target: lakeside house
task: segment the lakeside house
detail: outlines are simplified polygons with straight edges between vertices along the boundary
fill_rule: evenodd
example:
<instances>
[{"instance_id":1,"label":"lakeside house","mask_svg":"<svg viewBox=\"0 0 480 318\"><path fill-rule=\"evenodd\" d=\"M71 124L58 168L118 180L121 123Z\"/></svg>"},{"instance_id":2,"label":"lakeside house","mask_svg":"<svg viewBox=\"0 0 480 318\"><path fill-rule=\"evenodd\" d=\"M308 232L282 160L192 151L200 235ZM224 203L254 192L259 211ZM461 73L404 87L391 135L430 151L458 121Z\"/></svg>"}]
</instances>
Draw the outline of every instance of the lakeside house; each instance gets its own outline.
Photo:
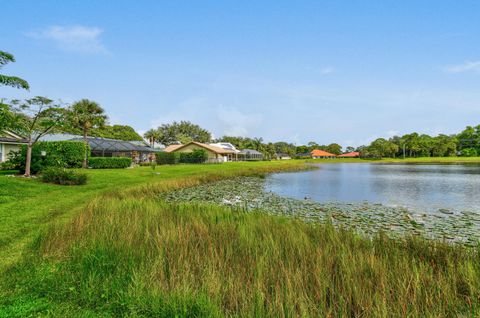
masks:
<instances>
[{"instance_id":1,"label":"lakeside house","mask_svg":"<svg viewBox=\"0 0 480 318\"><path fill-rule=\"evenodd\" d=\"M276 153L275 158L278 160L288 160L292 159L290 155L286 153Z\"/></svg>"},{"instance_id":2,"label":"lakeside house","mask_svg":"<svg viewBox=\"0 0 480 318\"><path fill-rule=\"evenodd\" d=\"M197 149L201 149L205 151L208 157L206 162L213 163L218 163L230 161L238 161L238 154L236 150L224 145L224 147L212 144L206 144L198 142L193 141L185 144L174 145L170 145L163 150L168 153L179 152L192 152ZM229 144L233 147L234 149L233 145Z\"/></svg>"},{"instance_id":3,"label":"lakeside house","mask_svg":"<svg viewBox=\"0 0 480 318\"><path fill-rule=\"evenodd\" d=\"M244 161L254 161L263 160L264 156L262 153L256 150L252 149L244 149L238 154L239 160Z\"/></svg>"},{"instance_id":4,"label":"lakeside house","mask_svg":"<svg viewBox=\"0 0 480 318\"><path fill-rule=\"evenodd\" d=\"M134 163L145 162L152 160L155 160L155 153L161 150L151 148L145 141L125 141L121 140L97 137L87 137L87 141L90 147L92 157L127 157L131 158ZM70 134L50 134L40 138L40 141L84 141L83 136Z\"/></svg>"},{"instance_id":5,"label":"lakeside house","mask_svg":"<svg viewBox=\"0 0 480 318\"><path fill-rule=\"evenodd\" d=\"M336 156L339 158L358 158L360 157L360 153L358 152L348 152L350 153L346 153Z\"/></svg>"},{"instance_id":6,"label":"lakeside house","mask_svg":"<svg viewBox=\"0 0 480 318\"><path fill-rule=\"evenodd\" d=\"M311 158L316 159L334 158L335 158L338 156L336 155L323 150L315 149L314 150L310 152L311 156Z\"/></svg>"},{"instance_id":7,"label":"lakeside house","mask_svg":"<svg viewBox=\"0 0 480 318\"><path fill-rule=\"evenodd\" d=\"M11 152L19 151L21 146L22 145L27 144L27 140L9 131L1 130L0 133L0 162L7 161Z\"/></svg>"}]
</instances>

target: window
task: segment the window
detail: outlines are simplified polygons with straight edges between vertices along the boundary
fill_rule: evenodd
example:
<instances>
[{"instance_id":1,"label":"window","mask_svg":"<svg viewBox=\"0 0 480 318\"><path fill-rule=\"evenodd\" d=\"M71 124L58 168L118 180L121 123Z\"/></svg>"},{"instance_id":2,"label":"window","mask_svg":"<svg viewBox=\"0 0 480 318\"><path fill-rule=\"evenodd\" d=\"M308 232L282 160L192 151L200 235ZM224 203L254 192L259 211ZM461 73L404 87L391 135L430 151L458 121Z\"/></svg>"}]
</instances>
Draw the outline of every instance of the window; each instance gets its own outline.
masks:
<instances>
[{"instance_id":1,"label":"window","mask_svg":"<svg viewBox=\"0 0 480 318\"><path fill-rule=\"evenodd\" d=\"M4 155L4 151L3 148L4 150L4 145L2 144L0 144L0 162L1 162L5 161L3 159Z\"/></svg>"}]
</instances>

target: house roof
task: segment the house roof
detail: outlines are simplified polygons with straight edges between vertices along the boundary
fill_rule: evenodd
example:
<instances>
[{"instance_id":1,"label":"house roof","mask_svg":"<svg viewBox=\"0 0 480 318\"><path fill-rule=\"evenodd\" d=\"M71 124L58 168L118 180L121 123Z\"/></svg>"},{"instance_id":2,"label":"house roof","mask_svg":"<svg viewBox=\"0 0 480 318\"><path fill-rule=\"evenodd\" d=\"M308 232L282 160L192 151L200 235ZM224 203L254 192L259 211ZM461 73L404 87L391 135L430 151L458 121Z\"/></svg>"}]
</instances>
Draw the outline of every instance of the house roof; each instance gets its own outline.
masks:
<instances>
[{"instance_id":1,"label":"house roof","mask_svg":"<svg viewBox=\"0 0 480 318\"><path fill-rule=\"evenodd\" d=\"M350 153L345 153L338 156L338 157L347 158L359 157L360 155L360 153L358 152L348 152Z\"/></svg>"},{"instance_id":2,"label":"house roof","mask_svg":"<svg viewBox=\"0 0 480 318\"><path fill-rule=\"evenodd\" d=\"M336 155L323 150L315 149L311 152L312 157L336 157Z\"/></svg>"},{"instance_id":3,"label":"house roof","mask_svg":"<svg viewBox=\"0 0 480 318\"><path fill-rule=\"evenodd\" d=\"M239 154L246 155L263 155L262 153L256 150L252 149L245 149L241 150Z\"/></svg>"},{"instance_id":4,"label":"house roof","mask_svg":"<svg viewBox=\"0 0 480 318\"><path fill-rule=\"evenodd\" d=\"M19 144L23 144L27 143L27 140L9 131L4 130L0 130L0 142L3 143Z\"/></svg>"},{"instance_id":5,"label":"house roof","mask_svg":"<svg viewBox=\"0 0 480 318\"><path fill-rule=\"evenodd\" d=\"M89 144L92 151L120 152L132 152L130 151L146 152L150 153L156 151L149 147L137 145L127 141L123 141L119 140L95 137L87 137L87 141ZM83 138L74 138L70 141L83 141Z\"/></svg>"},{"instance_id":6,"label":"house roof","mask_svg":"<svg viewBox=\"0 0 480 318\"><path fill-rule=\"evenodd\" d=\"M218 147L193 141L186 144L180 145L171 145L164 149L165 152L173 152L181 149L193 144L197 146L208 150L218 154L231 154L235 153L235 151Z\"/></svg>"}]
</instances>

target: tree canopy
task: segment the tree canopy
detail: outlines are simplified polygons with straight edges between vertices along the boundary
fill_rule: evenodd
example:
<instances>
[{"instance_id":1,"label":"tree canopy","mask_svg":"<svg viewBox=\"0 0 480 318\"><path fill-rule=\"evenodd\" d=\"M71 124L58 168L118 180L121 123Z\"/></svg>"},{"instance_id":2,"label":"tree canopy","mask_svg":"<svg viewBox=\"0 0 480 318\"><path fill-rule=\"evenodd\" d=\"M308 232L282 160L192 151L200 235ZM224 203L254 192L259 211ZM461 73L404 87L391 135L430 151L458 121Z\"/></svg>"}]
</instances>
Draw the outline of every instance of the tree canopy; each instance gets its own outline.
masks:
<instances>
[{"instance_id":1,"label":"tree canopy","mask_svg":"<svg viewBox=\"0 0 480 318\"><path fill-rule=\"evenodd\" d=\"M29 89L29 85L28 82L23 79L20 78L15 76L11 76L0 74L0 85L13 87L16 88ZM0 69L7 64L11 62L15 62L15 59L13 55L7 52L1 51L0 52Z\"/></svg>"},{"instance_id":2,"label":"tree canopy","mask_svg":"<svg viewBox=\"0 0 480 318\"><path fill-rule=\"evenodd\" d=\"M207 130L202 128L198 125L192 123L188 121L183 121L177 122L175 121L169 124L164 124L157 128L158 137L157 141L162 144L166 146L179 142L183 144L193 141L195 141L203 143L207 143L211 141L211 133Z\"/></svg>"}]
</instances>

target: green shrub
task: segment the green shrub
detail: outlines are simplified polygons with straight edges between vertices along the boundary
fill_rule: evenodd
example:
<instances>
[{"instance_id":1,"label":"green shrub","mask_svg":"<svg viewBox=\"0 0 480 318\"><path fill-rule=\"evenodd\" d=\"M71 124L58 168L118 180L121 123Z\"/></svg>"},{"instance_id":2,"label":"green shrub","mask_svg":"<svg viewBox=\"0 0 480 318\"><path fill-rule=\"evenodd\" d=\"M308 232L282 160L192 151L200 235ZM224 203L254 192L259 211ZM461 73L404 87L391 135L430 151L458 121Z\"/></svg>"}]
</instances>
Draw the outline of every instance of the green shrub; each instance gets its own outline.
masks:
<instances>
[{"instance_id":1,"label":"green shrub","mask_svg":"<svg viewBox=\"0 0 480 318\"><path fill-rule=\"evenodd\" d=\"M171 153L165 152L158 152L156 155L156 159L157 163L161 165L168 164L178 164L180 161L180 153L175 152Z\"/></svg>"},{"instance_id":2,"label":"green shrub","mask_svg":"<svg viewBox=\"0 0 480 318\"><path fill-rule=\"evenodd\" d=\"M461 150L461 156L468 157L474 157L478 155L477 150L474 148L466 148Z\"/></svg>"},{"instance_id":3,"label":"green shrub","mask_svg":"<svg viewBox=\"0 0 480 318\"><path fill-rule=\"evenodd\" d=\"M57 142L37 142L32 149L31 172L35 174L43 170L47 167L78 168L82 167L85 151L90 155L90 147L79 141L59 141ZM25 167L27 147L23 145L20 150L21 151L12 154L10 160L21 173L24 173ZM41 156L43 151L46 156Z\"/></svg>"},{"instance_id":4,"label":"green shrub","mask_svg":"<svg viewBox=\"0 0 480 318\"><path fill-rule=\"evenodd\" d=\"M10 161L6 161L1 163L0 164L0 171L13 170L17 169L16 168L16 164Z\"/></svg>"},{"instance_id":5,"label":"green shrub","mask_svg":"<svg viewBox=\"0 0 480 318\"><path fill-rule=\"evenodd\" d=\"M180 153L180 163L203 163L208 159L208 155L206 151L202 149L195 149L191 152Z\"/></svg>"},{"instance_id":6,"label":"green shrub","mask_svg":"<svg viewBox=\"0 0 480 318\"><path fill-rule=\"evenodd\" d=\"M89 167L95 169L117 169L126 168L132 165L132 158L122 157L93 157L89 159Z\"/></svg>"},{"instance_id":7,"label":"green shrub","mask_svg":"<svg viewBox=\"0 0 480 318\"><path fill-rule=\"evenodd\" d=\"M158 164L167 164L190 163L204 163L208 159L208 155L206 151L202 149L195 149L191 152L172 152L174 153L161 152L156 154L156 159Z\"/></svg>"},{"instance_id":8,"label":"green shrub","mask_svg":"<svg viewBox=\"0 0 480 318\"><path fill-rule=\"evenodd\" d=\"M41 180L46 183L51 183L63 185L82 185L86 184L87 180L87 175L84 173L76 172L72 170L68 170L64 168L56 167L47 167L42 171L41 176Z\"/></svg>"}]
</instances>

